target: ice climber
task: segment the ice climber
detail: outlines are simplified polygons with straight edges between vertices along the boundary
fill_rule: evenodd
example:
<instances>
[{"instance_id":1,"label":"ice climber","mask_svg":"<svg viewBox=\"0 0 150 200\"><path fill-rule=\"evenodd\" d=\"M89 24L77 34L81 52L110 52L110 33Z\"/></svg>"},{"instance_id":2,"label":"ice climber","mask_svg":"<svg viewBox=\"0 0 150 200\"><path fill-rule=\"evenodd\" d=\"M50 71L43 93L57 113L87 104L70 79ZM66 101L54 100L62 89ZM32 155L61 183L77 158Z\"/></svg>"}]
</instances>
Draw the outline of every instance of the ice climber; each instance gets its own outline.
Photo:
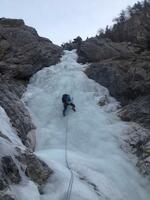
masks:
<instances>
[{"instance_id":1,"label":"ice climber","mask_svg":"<svg viewBox=\"0 0 150 200\"><path fill-rule=\"evenodd\" d=\"M63 94L62 99L62 100L64 107L63 111L63 115L64 117L66 115L66 111L68 106L71 106L73 111L75 112L76 111L75 106L75 105L72 101L72 99L69 94Z\"/></svg>"}]
</instances>

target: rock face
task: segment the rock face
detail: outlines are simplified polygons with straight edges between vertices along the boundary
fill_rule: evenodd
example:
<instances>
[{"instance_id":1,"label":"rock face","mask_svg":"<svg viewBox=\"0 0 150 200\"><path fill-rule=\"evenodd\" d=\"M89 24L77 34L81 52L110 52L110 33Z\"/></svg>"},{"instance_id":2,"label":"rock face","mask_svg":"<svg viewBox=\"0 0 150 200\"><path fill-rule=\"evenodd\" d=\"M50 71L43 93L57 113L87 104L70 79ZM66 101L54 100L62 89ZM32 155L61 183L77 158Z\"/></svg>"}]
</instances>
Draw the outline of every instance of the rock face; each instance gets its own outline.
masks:
<instances>
[{"instance_id":1,"label":"rock face","mask_svg":"<svg viewBox=\"0 0 150 200\"><path fill-rule=\"evenodd\" d=\"M113 96L123 104L121 105L126 105L132 101L140 96L147 95L149 94L150 88L150 71L149 56L144 57L143 55L137 55L133 57L128 59L117 58L109 59L100 62L94 63L92 63L88 69L87 68L86 74L91 78L95 80L109 89L112 96ZM147 55L150 55L150 53L147 53Z\"/></svg>"},{"instance_id":2,"label":"rock face","mask_svg":"<svg viewBox=\"0 0 150 200\"><path fill-rule=\"evenodd\" d=\"M39 37L35 29L34 29L30 27L26 26L22 20L17 20L1 18L0 21L0 71L3 75L4 74L6 73L14 77L16 77L22 79L27 79L31 76L37 71L43 67L53 65L51 64L56 64L59 60L61 52L61 48L55 45L49 40L45 38Z\"/></svg>"},{"instance_id":3,"label":"rock face","mask_svg":"<svg viewBox=\"0 0 150 200\"><path fill-rule=\"evenodd\" d=\"M92 38L85 41L80 45L80 49L78 49L79 59L80 62L86 63L90 62L89 66L85 73L87 74L89 78L93 79L109 89L111 95L121 102L122 106L125 106L122 113L122 119L134 121L140 123L146 127L150 127L149 114L148 115L149 109L148 97L150 94L150 51L138 52L137 48L132 45L128 43L116 43L109 40L105 39ZM142 96L144 100L139 100ZM133 109L133 107L137 107L137 109Z\"/></svg>"},{"instance_id":4,"label":"rock face","mask_svg":"<svg viewBox=\"0 0 150 200\"><path fill-rule=\"evenodd\" d=\"M90 38L85 41L84 40L80 46L80 49L78 49L78 53L79 57L78 61L83 63L92 62L98 62L103 60L108 59L115 57L119 57L127 59L135 55L136 51L138 51L138 49L134 48L133 47L130 43L124 43L126 42L118 43L112 42L111 40L107 39L100 39L94 38Z\"/></svg>"},{"instance_id":5,"label":"rock face","mask_svg":"<svg viewBox=\"0 0 150 200\"><path fill-rule=\"evenodd\" d=\"M34 148L32 144L36 142L31 141L31 132L33 135L35 131L35 127L33 124L30 116L28 111L25 107L22 101L19 100L25 90L27 82L32 75L39 70L44 67L49 66L58 62L62 52L61 48L53 44L49 39L43 38L39 36L34 28L29 27L24 24L23 20L9 19L1 18L0 21L0 105L4 108L11 120L12 124L16 129L20 138L25 145L29 147Z\"/></svg>"},{"instance_id":6,"label":"rock face","mask_svg":"<svg viewBox=\"0 0 150 200\"><path fill-rule=\"evenodd\" d=\"M28 138L28 134L31 132L29 131L35 130L35 127L32 121L28 111L25 107L23 103L20 99L21 93L20 95L20 90L23 92L25 88L22 85L22 84L14 80L7 79L3 77L1 77L0 84L1 91L0 92L0 105L4 108L11 120L12 125L16 128L18 135L21 139L24 145L25 145L28 147L32 147L32 140L31 142Z\"/></svg>"},{"instance_id":7,"label":"rock face","mask_svg":"<svg viewBox=\"0 0 150 200\"><path fill-rule=\"evenodd\" d=\"M35 29L25 25L23 20L0 18L0 106L4 109L8 116L13 130L13 127L23 144L23 147L20 147L13 142L8 136L9 135L0 130L1 149L0 156L0 200L15 200L17 196L10 191L9 184L18 184L25 179L33 181L38 187L40 192L43 185L44 185L53 171L33 153L36 141L36 128L32 121L29 113L23 102L21 101L21 97L25 90L30 77L39 70L43 68L58 63L62 53L62 48L54 44L49 40L38 35Z\"/></svg>"},{"instance_id":8,"label":"rock face","mask_svg":"<svg viewBox=\"0 0 150 200\"><path fill-rule=\"evenodd\" d=\"M128 105L122 108L121 113L120 111L120 116L123 120L128 121L135 121L145 127L149 129L150 129L150 104L149 106L150 99L150 95L145 96L139 97L137 99Z\"/></svg>"},{"instance_id":9,"label":"rock face","mask_svg":"<svg viewBox=\"0 0 150 200\"><path fill-rule=\"evenodd\" d=\"M137 157L136 165L138 168L141 174L150 178L150 133L148 129L145 129L140 126L134 123L124 136L124 141L122 145L123 150L124 150L131 155L131 153ZM135 159L136 158L132 159L135 160Z\"/></svg>"}]
</instances>

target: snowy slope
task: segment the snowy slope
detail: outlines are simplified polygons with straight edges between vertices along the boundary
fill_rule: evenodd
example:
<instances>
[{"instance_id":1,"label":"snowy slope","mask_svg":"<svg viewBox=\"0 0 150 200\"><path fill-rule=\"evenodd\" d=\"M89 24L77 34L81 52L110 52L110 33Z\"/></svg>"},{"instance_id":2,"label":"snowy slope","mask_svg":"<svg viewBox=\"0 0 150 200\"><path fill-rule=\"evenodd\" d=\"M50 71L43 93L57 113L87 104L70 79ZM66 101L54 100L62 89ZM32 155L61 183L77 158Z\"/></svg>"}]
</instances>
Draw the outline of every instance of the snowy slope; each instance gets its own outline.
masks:
<instances>
[{"instance_id":1,"label":"snowy slope","mask_svg":"<svg viewBox=\"0 0 150 200\"><path fill-rule=\"evenodd\" d=\"M107 89L101 86L92 80L88 79L83 72L85 66L81 65L76 62L77 56L75 51L66 51L59 64L43 69L33 76L28 87L27 91L24 96L24 100L30 111L34 121L37 126L37 141L36 154L48 164L55 172L49 181L45 188L45 193L41 196L41 200L64 200L70 178L70 171L67 169L65 159L65 141L66 129L68 132L68 159L71 167L74 173L74 180L71 198L73 200L146 200L150 200L150 190L146 187L147 183L138 173L129 161L127 157L122 151L119 146L119 139L123 133L128 127L128 125L119 120L115 113L118 104L114 99L110 97ZM78 111L74 113L71 109L68 109L66 118L62 116L62 106L61 97L63 93L68 93L72 95ZM99 99L107 97L109 103L102 107L97 105Z\"/></svg>"}]
</instances>

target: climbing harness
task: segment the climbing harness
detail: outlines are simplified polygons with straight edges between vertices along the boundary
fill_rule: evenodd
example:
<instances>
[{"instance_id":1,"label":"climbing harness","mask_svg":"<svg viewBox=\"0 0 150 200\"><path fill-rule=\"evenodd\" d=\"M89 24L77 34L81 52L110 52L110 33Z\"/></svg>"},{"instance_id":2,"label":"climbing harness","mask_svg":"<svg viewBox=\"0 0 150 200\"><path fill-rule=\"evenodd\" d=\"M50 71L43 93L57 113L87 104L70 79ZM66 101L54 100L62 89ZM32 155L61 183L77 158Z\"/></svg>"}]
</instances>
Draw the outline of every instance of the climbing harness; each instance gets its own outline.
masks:
<instances>
[{"instance_id":1,"label":"climbing harness","mask_svg":"<svg viewBox=\"0 0 150 200\"><path fill-rule=\"evenodd\" d=\"M72 190L74 179L74 175L69 163L68 158L68 135L69 131L68 126L68 116L66 116L66 128L65 133L66 131L65 136L65 159L66 165L68 169L70 172L70 179L67 191L66 198L65 200L70 200L71 196Z\"/></svg>"}]
</instances>

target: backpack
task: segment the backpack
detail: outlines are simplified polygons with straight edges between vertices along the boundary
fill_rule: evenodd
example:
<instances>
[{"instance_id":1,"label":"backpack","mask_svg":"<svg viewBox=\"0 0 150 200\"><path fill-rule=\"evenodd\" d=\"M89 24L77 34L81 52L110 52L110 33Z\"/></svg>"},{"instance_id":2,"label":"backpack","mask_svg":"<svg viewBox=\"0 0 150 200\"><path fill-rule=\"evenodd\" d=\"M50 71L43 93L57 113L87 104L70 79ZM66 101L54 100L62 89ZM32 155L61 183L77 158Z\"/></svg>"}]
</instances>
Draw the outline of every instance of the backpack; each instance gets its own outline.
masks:
<instances>
[{"instance_id":1,"label":"backpack","mask_svg":"<svg viewBox=\"0 0 150 200\"><path fill-rule=\"evenodd\" d=\"M71 100L70 95L66 94L65 93L62 97L62 101L63 103L67 103L71 102Z\"/></svg>"}]
</instances>

